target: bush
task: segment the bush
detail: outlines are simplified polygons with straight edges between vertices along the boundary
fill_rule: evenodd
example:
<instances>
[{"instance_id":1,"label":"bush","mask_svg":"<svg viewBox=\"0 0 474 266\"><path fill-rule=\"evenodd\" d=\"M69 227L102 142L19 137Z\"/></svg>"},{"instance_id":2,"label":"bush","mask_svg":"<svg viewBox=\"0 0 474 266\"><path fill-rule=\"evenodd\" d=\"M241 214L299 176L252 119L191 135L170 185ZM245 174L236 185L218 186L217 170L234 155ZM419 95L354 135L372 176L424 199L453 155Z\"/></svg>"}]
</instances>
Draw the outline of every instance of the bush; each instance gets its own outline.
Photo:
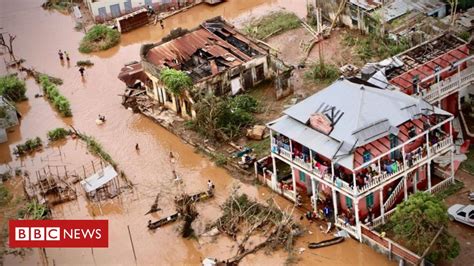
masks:
<instances>
[{"instance_id":1,"label":"bush","mask_svg":"<svg viewBox=\"0 0 474 266\"><path fill-rule=\"evenodd\" d=\"M63 128L58 128L48 131L47 135L49 140L51 141L55 141L66 138L67 136L71 134L71 131Z\"/></svg>"},{"instance_id":2,"label":"bush","mask_svg":"<svg viewBox=\"0 0 474 266\"><path fill-rule=\"evenodd\" d=\"M189 75L182 71L173 69L171 68L164 68L160 70L160 78L168 90L172 93L176 95L180 95L185 89L192 88L193 84L192 80Z\"/></svg>"},{"instance_id":3,"label":"bush","mask_svg":"<svg viewBox=\"0 0 474 266\"><path fill-rule=\"evenodd\" d=\"M106 50L118 44L120 40L120 33L116 30L110 28L105 25L99 24L93 26L86 34L80 42L79 51L83 53L88 53L97 51Z\"/></svg>"},{"instance_id":4,"label":"bush","mask_svg":"<svg viewBox=\"0 0 474 266\"><path fill-rule=\"evenodd\" d=\"M337 79L340 75L339 70L335 65L329 64L325 64L324 61L320 61L316 63L312 65L311 65L309 70L305 72L305 78L306 78L315 82L328 83L330 83Z\"/></svg>"},{"instance_id":5,"label":"bush","mask_svg":"<svg viewBox=\"0 0 474 266\"><path fill-rule=\"evenodd\" d=\"M18 102L19 101L26 100L27 98L25 94L26 92L26 86L24 81L20 80L17 76L13 75L6 75L8 76L4 76L0 77L0 95L12 101Z\"/></svg>"},{"instance_id":6,"label":"bush","mask_svg":"<svg viewBox=\"0 0 474 266\"><path fill-rule=\"evenodd\" d=\"M50 81L49 77L45 75L40 75L39 80L45 94L47 98L59 112L62 116L66 117L70 117L72 116L72 112L71 110L69 101L62 95L60 93L57 87L54 83Z\"/></svg>"},{"instance_id":7,"label":"bush","mask_svg":"<svg viewBox=\"0 0 474 266\"><path fill-rule=\"evenodd\" d=\"M208 96L202 99L197 103L196 110L197 110L196 117L192 124L195 130L207 137L218 139L223 139L234 138L240 135L242 128L252 125L254 122L254 113L258 111L259 102L251 96L247 95L240 95L233 98L223 98L212 96Z\"/></svg>"},{"instance_id":8,"label":"bush","mask_svg":"<svg viewBox=\"0 0 474 266\"><path fill-rule=\"evenodd\" d=\"M245 26L244 31L251 36L259 39L263 39L268 36L278 31L280 33L292 29L298 28L300 25L300 19L293 13L280 11L278 12L273 12L268 15L256 20Z\"/></svg>"},{"instance_id":9,"label":"bush","mask_svg":"<svg viewBox=\"0 0 474 266\"><path fill-rule=\"evenodd\" d=\"M7 204L12 198L12 196L6 187L2 184L0 184L0 206L3 206Z\"/></svg>"},{"instance_id":10,"label":"bush","mask_svg":"<svg viewBox=\"0 0 474 266\"><path fill-rule=\"evenodd\" d=\"M77 60L76 66L81 67L81 66L90 67L94 65L94 63L89 60L79 60L78 62Z\"/></svg>"},{"instance_id":11,"label":"bush","mask_svg":"<svg viewBox=\"0 0 474 266\"><path fill-rule=\"evenodd\" d=\"M42 140L38 137L37 137L33 139L27 139L25 143L16 145L16 147L13 152L13 153L19 156L21 156L32 152L36 150L41 147L42 147Z\"/></svg>"}]
</instances>

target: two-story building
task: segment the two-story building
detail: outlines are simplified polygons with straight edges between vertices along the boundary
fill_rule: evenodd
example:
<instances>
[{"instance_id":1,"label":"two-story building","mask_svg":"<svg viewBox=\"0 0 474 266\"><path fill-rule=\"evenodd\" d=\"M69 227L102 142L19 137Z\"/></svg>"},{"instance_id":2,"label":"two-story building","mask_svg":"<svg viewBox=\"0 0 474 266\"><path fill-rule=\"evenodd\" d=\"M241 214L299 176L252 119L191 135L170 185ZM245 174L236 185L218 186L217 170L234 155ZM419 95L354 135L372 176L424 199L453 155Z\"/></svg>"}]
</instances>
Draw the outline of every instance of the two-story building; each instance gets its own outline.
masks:
<instances>
[{"instance_id":1,"label":"two-story building","mask_svg":"<svg viewBox=\"0 0 474 266\"><path fill-rule=\"evenodd\" d=\"M266 80L275 79L275 97L279 98L287 95L291 92L289 79L293 68L287 66L274 55L270 54L270 48L242 34L220 17L217 17L204 22L198 27L189 31L181 29L174 30L160 42L155 44L142 45L141 54L143 70L150 82L143 82L148 96L167 108L173 110L184 118L195 118L194 105L198 97L208 94L219 96L231 96L248 90ZM182 71L191 77L193 84L193 91L187 90L180 95L172 94L160 80L160 71L164 68L171 68Z\"/></svg>"},{"instance_id":2,"label":"two-story building","mask_svg":"<svg viewBox=\"0 0 474 266\"><path fill-rule=\"evenodd\" d=\"M304 204L307 199L315 210L325 205L331 208L337 226L345 229L356 238L361 239L361 223L368 223L375 225L382 223L393 212L396 205L406 199L409 194L419 191L434 192L454 181L453 162L452 120L453 116L449 113L422 100L398 91L378 88L362 80L354 78L348 79L341 78L326 88L284 111L284 115L267 125L271 131L271 157L256 164L256 170L264 183L290 200L295 201L300 194Z\"/></svg>"},{"instance_id":3,"label":"two-story building","mask_svg":"<svg viewBox=\"0 0 474 266\"><path fill-rule=\"evenodd\" d=\"M473 100L469 98L474 97L474 56L470 52L470 44L453 35L448 33L429 40L404 52L375 64L368 64L362 70L362 78L380 87L395 90L399 90L409 95L422 98L428 102L437 106L451 113L456 117L460 114L461 107L466 102Z\"/></svg>"}]
</instances>

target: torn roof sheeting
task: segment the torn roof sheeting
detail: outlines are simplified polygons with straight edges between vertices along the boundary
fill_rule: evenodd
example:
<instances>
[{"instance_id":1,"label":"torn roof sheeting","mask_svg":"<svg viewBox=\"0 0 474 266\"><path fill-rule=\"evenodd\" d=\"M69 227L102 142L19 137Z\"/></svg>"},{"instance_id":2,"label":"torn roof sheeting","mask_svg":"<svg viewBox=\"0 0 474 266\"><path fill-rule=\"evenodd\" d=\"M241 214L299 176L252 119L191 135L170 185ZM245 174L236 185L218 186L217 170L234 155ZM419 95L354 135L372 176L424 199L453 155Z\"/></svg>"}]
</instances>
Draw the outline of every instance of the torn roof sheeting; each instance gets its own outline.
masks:
<instances>
[{"instance_id":1,"label":"torn roof sheeting","mask_svg":"<svg viewBox=\"0 0 474 266\"><path fill-rule=\"evenodd\" d=\"M350 3L360 7L367 11L370 11L379 7L382 3L382 1L378 0L350 0Z\"/></svg>"},{"instance_id":2,"label":"torn roof sheeting","mask_svg":"<svg viewBox=\"0 0 474 266\"><path fill-rule=\"evenodd\" d=\"M197 29L164 43L159 43L148 51L146 55L146 59L153 64L159 67L170 67L188 72L195 82L205 77L219 73L226 69L238 66L253 59L254 57L268 53L249 39L236 31L228 24L219 18L215 18L207 21L200 25ZM210 65L213 59L216 65Z\"/></svg>"}]
</instances>

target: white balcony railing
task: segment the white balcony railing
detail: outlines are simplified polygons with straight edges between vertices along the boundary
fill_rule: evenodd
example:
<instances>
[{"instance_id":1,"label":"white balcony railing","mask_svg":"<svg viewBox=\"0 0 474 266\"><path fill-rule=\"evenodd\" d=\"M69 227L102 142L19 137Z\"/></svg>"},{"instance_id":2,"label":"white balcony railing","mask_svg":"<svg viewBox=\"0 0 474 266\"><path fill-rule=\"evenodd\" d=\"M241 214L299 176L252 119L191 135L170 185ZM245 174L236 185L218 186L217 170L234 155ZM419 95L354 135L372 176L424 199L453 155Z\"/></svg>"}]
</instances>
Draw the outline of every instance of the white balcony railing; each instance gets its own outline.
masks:
<instances>
[{"instance_id":1,"label":"white balcony railing","mask_svg":"<svg viewBox=\"0 0 474 266\"><path fill-rule=\"evenodd\" d=\"M437 193L447 188L452 184L453 180L450 178L449 178L442 181L431 188L431 193Z\"/></svg>"},{"instance_id":2,"label":"white balcony railing","mask_svg":"<svg viewBox=\"0 0 474 266\"><path fill-rule=\"evenodd\" d=\"M405 168L404 165L397 162L396 163L398 164L397 169L396 171L389 173L385 172L377 176L373 177L371 182L369 182L366 184L359 190L361 193L366 191L380 184L385 182L387 180L403 172Z\"/></svg>"},{"instance_id":3,"label":"white balcony railing","mask_svg":"<svg viewBox=\"0 0 474 266\"><path fill-rule=\"evenodd\" d=\"M336 225L340 227L340 228L345 230L352 235L357 238L359 237L358 234L356 227L349 224L345 224L345 221L339 217L338 217L336 221Z\"/></svg>"},{"instance_id":4,"label":"white balcony railing","mask_svg":"<svg viewBox=\"0 0 474 266\"><path fill-rule=\"evenodd\" d=\"M430 103L434 103L443 98L455 92L456 92L472 83L474 80L474 66L471 66L452 76L445 80L439 82L431 86L428 92L421 92L422 96L426 101Z\"/></svg>"},{"instance_id":5,"label":"white balcony railing","mask_svg":"<svg viewBox=\"0 0 474 266\"><path fill-rule=\"evenodd\" d=\"M445 149L446 147L451 146L452 142L452 138L450 137L448 137L438 142L431 146L431 153L434 154L435 154Z\"/></svg>"},{"instance_id":6,"label":"white balcony railing","mask_svg":"<svg viewBox=\"0 0 474 266\"><path fill-rule=\"evenodd\" d=\"M383 217L382 215L376 218L372 221L372 226L375 227L380 225L384 223L385 222L387 222L389 218L393 215L396 209L396 208L393 209L385 213L384 213ZM382 219L383 218L385 219Z\"/></svg>"},{"instance_id":7,"label":"white balcony railing","mask_svg":"<svg viewBox=\"0 0 474 266\"><path fill-rule=\"evenodd\" d=\"M389 196L385 202L383 208L385 209L383 210L387 210L391 207L392 207L398 197L404 186L403 178L402 180L401 178L398 184Z\"/></svg>"},{"instance_id":8,"label":"white balcony railing","mask_svg":"<svg viewBox=\"0 0 474 266\"><path fill-rule=\"evenodd\" d=\"M306 162L302 159L299 157L295 157L293 161L300 166L304 168L309 171L312 171L312 168L311 163L307 162Z\"/></svg>"}]
</instances>

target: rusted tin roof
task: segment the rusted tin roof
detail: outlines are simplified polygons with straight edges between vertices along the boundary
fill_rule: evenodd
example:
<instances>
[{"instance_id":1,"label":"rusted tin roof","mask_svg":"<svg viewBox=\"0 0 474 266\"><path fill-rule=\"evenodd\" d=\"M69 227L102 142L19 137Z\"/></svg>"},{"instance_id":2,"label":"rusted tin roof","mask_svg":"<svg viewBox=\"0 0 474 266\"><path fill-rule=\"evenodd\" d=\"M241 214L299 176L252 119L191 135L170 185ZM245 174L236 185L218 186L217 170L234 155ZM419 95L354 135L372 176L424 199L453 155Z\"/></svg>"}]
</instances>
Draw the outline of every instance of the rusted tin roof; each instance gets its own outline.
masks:
<instances>
[{"instance_id":1,"label":"rusted tin roof","mask_svg":"<svg viewBox=\"0 0 474 266\"><path fill-rule=\"evenodd\" d=\"M122 68L118 76L118 78L122 81L129 87L133 86L136 82L137 80L146 83L147 77L143 70L141 63L137 62L136 63L130 64L127 65Z\"/></svg>"},{"instance_id":2,"label":"rusted tin roof","mask_svg":"<svg viewBox=\"0 0 474 266\"><path fill-rule=\"evenodd\" d=\"M179 68L180 64L191 59L193 54L201 49L215 57L221 57L225 59L230 67L239 65L244 62L252 59L226 42L222 40L217 36L203 28L202 28L155 47L150 50L147 55L147 59L152 63L159 66L167 65Z\"/></svg>"}]
</instances>

